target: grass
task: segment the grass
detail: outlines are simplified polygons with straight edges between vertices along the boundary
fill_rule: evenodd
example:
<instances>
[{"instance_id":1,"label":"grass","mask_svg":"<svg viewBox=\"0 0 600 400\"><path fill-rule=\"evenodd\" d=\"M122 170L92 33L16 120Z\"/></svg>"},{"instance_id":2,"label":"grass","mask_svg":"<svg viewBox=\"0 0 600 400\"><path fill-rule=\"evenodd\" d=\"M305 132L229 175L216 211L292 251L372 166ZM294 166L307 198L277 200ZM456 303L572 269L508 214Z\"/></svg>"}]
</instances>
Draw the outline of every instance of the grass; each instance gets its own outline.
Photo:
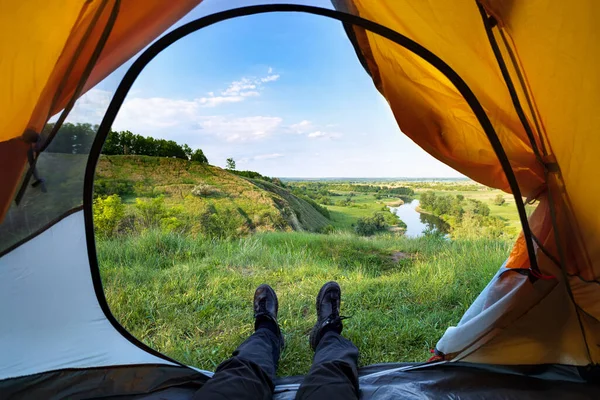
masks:
<instances>
[{"instance_id":1,"label":"grass","mask_svg":"<svg viewBox=\"0 0 600 400\"><path fill-rule=\"evenodd\" d=\"M414 239L388 235L364 238L345 233L323 235L301 232L276 232L260 233L235 240L214 240L154 232L147 232L137 236L98 241L98 251L105 292L110 306L117 319L137 337L149 345L186 364L212 370L222 361L253 331L251 302L254 290L261 283L270 283L278 293L280 304L279 320L285 335L287 346L282 355L279 375L306 374L311 362L312 353L308 344L308 334L315 321L314 300L321 285L329 280L338 280L343 290L342 313L353 317L345 322L344 334L357 345L361 353L360 364L399 361L424 361L447 327L457 323L464 312L507 257L511 242L486 239L471 241L449 241L426 237ZM395 262L392 256L399 251L410 256Z\"/></svg>"},{"instance_id":2,"label":"grass","mask_svg":"<svg viewBox=\"0 0 600 400\"><path fill-rule=\"evenodd\" d=\"M353 226L360 217L370 217L376 212L380 212L385 205L384 203L395 199L387 199L377 200L374 194L357 193L352 197L353 205L345 206L327 205L330 212L332 226L340 230L351 231ZM333 196L329 198L334 202L345 199L349 192L336 192L340 196Z\"/></svg>"},{"instance_id":3,"label":"grass","mask_svg":"<svg viewBox=\"0 0 600 400\"><path fill-rule=\"evenodd\" d=\"M517 232L521 230L521 225L513 196L498 189L493 189L480 185L482 189L476 190L432 190L438 195L451 195L453 196L461 194L466 198L483 201L490 209L490 215L499 217L506 221L508 227L514 228ZM502 205L496 205L493 201L498 194L502 194L506 202ZM417 194L427 190L418 189ZM532 209L532 206L525 206L528 208Z\"/></svg>"},{"instance_id":4,"label":"grass","mask_svg":"<svg viewBox=\"0 0 600 400\"><path fill-rule=\"evenodd\" d=\"M123 199L129 212L133 212L133 206L136 198L145 199L162 195L167 206L182 206L185 213L197 219L211 206L220 212L227 210L233 210L242 216L255 231L275 230L274 221L282 220L289 230L299 230L318 231L330 222L305 201L294 196L286 190L268 182L244 178L217 167L179 159L143 156L101 156L96 171L96 194L119 194ZM214 188L216 195L208 196L200 196L192 195L192 191L198 184ZM118 193L114 191L118 182L121 186L123 192Z\"/></svg>"},{"instance_id":5,"label":"grass","mask_svg":"<svg viewBox=\"0 0 600 400\"><path fill-rule=\"evenodd\" d=\"M200 235L147 231L98 241L98 254L106 297L115 316L130 332L150 346L188 365L214 371L253 330L252 299L255 288L262 283L270 283L278 293L280 306L279 320L286 339L286 346L280 362L279 375L306 374L313 355L308 343L308 335L316 319L314 307L315 297L322 284L330 280L339 281L343 291L342 313L353 317L344 322L344 334L357 345L361 353L360 365L382 362L424 361L447 327L455 324L508 256L512 243L505 240L486 239L450 241L434 237L408 238L388 233L367 238L354 235L352 225L361 217L370 217L393 198L376 199L374 193L355 193L349 206L328 206L329 220L304 200L269 182L243 178L216 167L172 159L135 156L101 157L97 172L98 182L103 181L106 188L117 183L131 188L123 197L131 212L135 198L163 195L168 206L182 207L186 212L199 215L212 205L217 211L236 210L255 227L239 239L211 239ZM417 192L429 189L486 201L494 215L504 216L511 224L518 222L513 200L506 194L507 205L495 206L491 201L498 192L470 182L412 183ZM197 196L189 194L198 185L214 188L216 195ZM327 235L305 232L318 230L329 224L336 228L336 233ZM269 224L270 217L277 214L288 224ZM331 201L344 200L351 192L336 192Z\"/></svg>"}]
</instances>

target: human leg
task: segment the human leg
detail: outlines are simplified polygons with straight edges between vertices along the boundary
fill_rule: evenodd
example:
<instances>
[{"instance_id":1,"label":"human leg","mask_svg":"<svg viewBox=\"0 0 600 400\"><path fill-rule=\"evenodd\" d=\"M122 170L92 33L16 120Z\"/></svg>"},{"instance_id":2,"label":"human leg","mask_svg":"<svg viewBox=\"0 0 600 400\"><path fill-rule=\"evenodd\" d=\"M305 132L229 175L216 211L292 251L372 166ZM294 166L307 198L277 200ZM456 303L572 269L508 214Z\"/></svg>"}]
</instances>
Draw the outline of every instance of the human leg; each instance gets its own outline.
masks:
<instances>
[{"instance_id":1,"label":"human leg","mask_svg":"<svg viewBox=\"0 0 600 400\"><path fill-rule=\"evenodd\" d=\"M352 342L340 335L343 329L342 318L339 313L341 298L341 290L338 284L334 282L329 282L322 287L317 298L316 306L317 312L317 322L310 334L310 343L315 353L312 366L305 378L298 391L296 399L306 400L323 399L329 400L342 399L358 399L359 388L358 379L358 350Z\"/></svg>"},{"instance_id":2,"label":"human leg","mask_svg":"<svg viewBox=\"0 0 600 400\"><path fill-rule=\"evenodd\" d=\"M213 375L195 395L193 399L271 399L274 387L273 381L275 378L280 352L283 347L284 341L277 323L278 304L276 295L272 288L267 285L262 285L257 288L254 298L255 332L234 351L231 358L221 363Z\"/></svg>"}]
</instances>

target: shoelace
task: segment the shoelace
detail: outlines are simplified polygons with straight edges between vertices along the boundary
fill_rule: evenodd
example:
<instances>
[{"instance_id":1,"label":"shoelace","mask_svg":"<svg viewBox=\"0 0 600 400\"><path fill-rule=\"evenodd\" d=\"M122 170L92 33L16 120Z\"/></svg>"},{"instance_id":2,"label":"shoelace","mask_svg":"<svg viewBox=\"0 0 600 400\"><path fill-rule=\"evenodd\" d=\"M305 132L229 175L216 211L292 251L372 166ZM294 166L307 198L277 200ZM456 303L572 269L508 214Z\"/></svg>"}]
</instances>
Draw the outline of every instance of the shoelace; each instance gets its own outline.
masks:
<instances>
[{"instance_id":1,"label":"shoelace","mask_svg":"<svg viewBox=\"0 0 600 400\"><path fill-rule=\"evenodd\" d=\"M265 313L267 312L266 301L266 297L259 299L259 313Z\"/></svg>"}]
</instances>

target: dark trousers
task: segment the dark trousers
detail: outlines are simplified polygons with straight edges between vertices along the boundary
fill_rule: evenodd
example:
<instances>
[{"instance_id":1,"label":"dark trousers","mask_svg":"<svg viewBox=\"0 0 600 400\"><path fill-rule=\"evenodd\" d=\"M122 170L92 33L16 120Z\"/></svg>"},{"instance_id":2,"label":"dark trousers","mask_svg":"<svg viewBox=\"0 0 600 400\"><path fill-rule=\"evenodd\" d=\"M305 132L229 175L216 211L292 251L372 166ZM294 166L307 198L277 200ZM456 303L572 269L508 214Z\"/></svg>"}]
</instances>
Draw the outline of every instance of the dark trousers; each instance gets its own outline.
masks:
<instances>
[{"instance_id":1,"label":"dark trousers","mask_svg":"<svg viewBox=\"0 0 600 400\"><path fill-rule=\"evenodd\" d=\"M280 346L279 338L267 329L259 329L236 349L231 358L220 364L215 373L194 396L195 400L206 399L272 399ZM324 335L316 349L312 366L300 387L296 396L298 400L315 399L335 400L340 399L358 399L358 373L357 368L358 350L351 341L334 332L329 332Z\"/></svg>"}]
</instances>

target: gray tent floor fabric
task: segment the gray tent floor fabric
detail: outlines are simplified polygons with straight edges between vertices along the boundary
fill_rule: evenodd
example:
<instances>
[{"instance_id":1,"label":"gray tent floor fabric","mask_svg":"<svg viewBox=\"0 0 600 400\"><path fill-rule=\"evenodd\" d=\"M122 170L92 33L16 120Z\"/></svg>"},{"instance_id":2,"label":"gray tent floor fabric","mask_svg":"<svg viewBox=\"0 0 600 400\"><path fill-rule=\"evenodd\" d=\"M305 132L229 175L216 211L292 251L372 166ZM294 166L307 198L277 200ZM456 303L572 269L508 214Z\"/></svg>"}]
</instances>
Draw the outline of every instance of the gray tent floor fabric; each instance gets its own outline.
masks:
<instances>
[{"instance_id":1,"label":"gray tent floor fabric","mask_svg":"<svg viewBox=\"0 0 600 400\"><path fill-rule=\"evenodd\" d=\"M577 367L557 365L511 366L496 366L480 364L454 363L426 364L399 363L395 364L377 364L361 368L359 372L361 399L376 399L399 398L412 399L435 398L472 399L478 398L495 399L515 398L526 399L586 399L597 398L600 384L587 382L581 376ZM109 398L119 396L126 399L144 399L149 400L168 399L189 400L208 378L204 375L189 368L157 364L54 371L0 381L0 397L14 399L36 398L55 399L78 399ZM276 382L275 400L293 400L304 376L280 377Z\"/></svg>"}]
</instances>

